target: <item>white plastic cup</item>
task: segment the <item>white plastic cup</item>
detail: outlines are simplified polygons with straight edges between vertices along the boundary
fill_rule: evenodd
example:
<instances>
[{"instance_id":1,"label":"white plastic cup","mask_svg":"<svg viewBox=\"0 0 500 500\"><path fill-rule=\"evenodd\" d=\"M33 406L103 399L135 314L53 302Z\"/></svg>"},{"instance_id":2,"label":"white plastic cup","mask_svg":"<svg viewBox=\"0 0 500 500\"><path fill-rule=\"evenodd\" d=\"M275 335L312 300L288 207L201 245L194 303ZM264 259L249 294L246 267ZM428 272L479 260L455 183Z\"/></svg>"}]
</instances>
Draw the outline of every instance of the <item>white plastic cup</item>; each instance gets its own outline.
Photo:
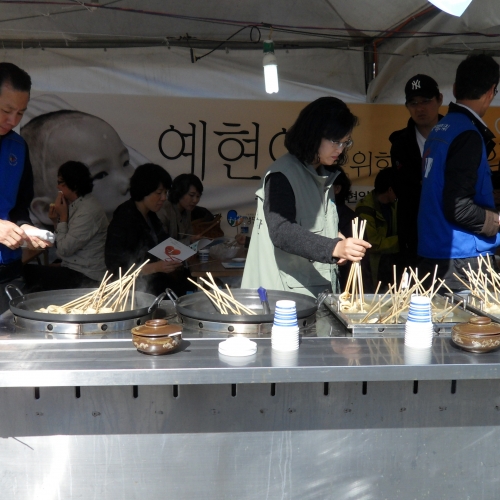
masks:
<instances>
[{"instance_id":1,"label":"white plastic cup","mask_svg":"<svg viewBox=\"0 0 500 500\"><path fill-rule=\"evenodd\" d=\"M418 349L426 349L432 347L433 335L434 335L432 323L417 323L407 322L405 326L405 333L404 342L405 346Z\"/></svg>"},{"instance_id":2,"label":"white plastic cup","mask_svg":"<svg viewBox=\"0 0 500 500\"><path fill-rule=\"evenodd\" d=\"M432 358L432 349L431 347L423 349L416 349L412 347L405 345L404 348L404 360L406 365L422 365L431 364Z\"/></svg>"},{"instance_id":3,"label":"white plastic cup","mask_svg":"<svg viewBox=\"0 0 500 500\"><path fill-rule=\"evenodd\" d=\"M431 302L429 297L421 296L413 294L411 297L408 314L408 320L422 323L430 322L432 318L431 317Z\"/></svg>"},{"instance_id":4,"label":"white plastic cup","mask_svg":"<svg viewBox=\"0 0 500 500\"><path fill-rule=\"evenodd\" d=\"M273 322L274 325L284 327L297 327L298 325L296 307L295 301L287 300L277 300L275 306L275 312Z\"/></svg>"},{"instance_id":5,"label":"white plastic cup","mask_svg":"<svg viewBox=\"0 0 500 500\"><path fill-rule=\"evenodd\" d=\"M293 326L285 326L273 325L271 332L271 342L272 348L277 350L284 351L291 351L299 349L299 329L297 325Z\"/></svg>"},{"instance_id":6,"label":"white plastic cup","mask_svg":"<svg viewBox=\"0 0 500 500\"><path fill-rule=\"evenodd\" d=\"M209 250L207 249L203 249L198 251L198 254L200 262L208 262L209 258Z\"/></svg>"},{"instance_id":7,"label":"white plastic cup","mask_svg":"<svg viewBox=\"0 0 500 500\"><path fill-rule=\"evenodd\" d=\"M271 352L272 366L277 367L290 367L297 366L298 362L298 350L281 351L273 348Z\"/></svg>"},{"instance_id":8,"label":"white plastic cup","mask_svg":"<svg viewBox=\"0 0 500 500\"><path fill-rule=\"evenodd\" d=\"M296 309L296 305L295 301L289 300L280 300L276 301L276 309L288 310L291 309L295 310Z\"/></svg>"}]
</instances>

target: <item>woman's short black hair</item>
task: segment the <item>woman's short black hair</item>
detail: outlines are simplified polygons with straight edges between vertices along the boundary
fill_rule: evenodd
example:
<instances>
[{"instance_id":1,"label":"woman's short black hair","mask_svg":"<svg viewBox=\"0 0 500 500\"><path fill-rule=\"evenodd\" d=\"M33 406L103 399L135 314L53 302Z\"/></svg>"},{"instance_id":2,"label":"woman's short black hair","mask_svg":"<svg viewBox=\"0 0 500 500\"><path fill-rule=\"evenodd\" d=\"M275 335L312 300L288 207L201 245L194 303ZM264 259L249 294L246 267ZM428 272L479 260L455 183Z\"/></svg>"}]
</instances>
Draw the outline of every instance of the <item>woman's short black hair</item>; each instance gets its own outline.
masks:
<instances>
[{"instance_id":1,"label":"woman's short black hair","mask_svg":"<svg viewBox=\"0 0 500 500\"><path fill-rule=\"evenodd\" d=\"M147 163L137 167L130 180L130 194L133 201L142 201L147 196L155 191L161 185L168 190L171 188L172 183L172 179L168 172L164 168L159 165L151 163Z\"/></svg>"},{"instance_id":2,"label":"woman's short black hair","mask_svg":"<svg viewBox=\"0 0 500 500\"><path fill-rule=\"evenodd\" d=\"M93 181L88 168L84 163L76 161L68 161L61 165L58 170L58 177L61 177L68 188L80 197L92 192L93 188Z\"/></svg>"},{"instance_id":3,"label":"woman's short black hair","mask_svg":"<svg viewBox=\"0 0 500 500\"><path fill-rule=\"evenodd\" d=\"M353 115L344 102L334 97L322 97L307 105L300 113L296 121L288 130L285 137L285 146L289 152L305 163L313 163L317 156L322 139L326 139L339 141L350 133L358 123L357 117ZM348 162L345 148L335 164L340 166Z\"/></svg>"},{"instance_id":4,"label":"woman's short black hair","mask_svg":"<svg viewBox=\"0 0 500 500\"><path fill-rule=\"evenodd\" d=\"M200 179L196 175L192 174L181 174L175 178L172 183L172 186L169 193L168 200L173 204L177 204L180 200L189 190L190 186L194 186L194 188L198 191L200 195L203 193L203 185Z\"/></svg>"}]
</instances>

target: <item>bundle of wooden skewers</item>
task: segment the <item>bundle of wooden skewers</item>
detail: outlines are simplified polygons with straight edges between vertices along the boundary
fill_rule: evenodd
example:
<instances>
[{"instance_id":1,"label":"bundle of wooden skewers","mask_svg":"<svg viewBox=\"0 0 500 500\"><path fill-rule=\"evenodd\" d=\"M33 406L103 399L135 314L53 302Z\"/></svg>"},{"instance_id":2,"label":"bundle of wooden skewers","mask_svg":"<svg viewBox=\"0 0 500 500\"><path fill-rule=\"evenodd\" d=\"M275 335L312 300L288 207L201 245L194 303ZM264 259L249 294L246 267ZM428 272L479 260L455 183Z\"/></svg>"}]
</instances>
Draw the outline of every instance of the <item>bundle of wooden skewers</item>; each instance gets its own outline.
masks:
<instances>
[{"instance_id":1,"label":"bundle of wooden skewers","mask_svg":"<svg viewBox=\"0 0 500 500\"><path fill-rule=\"evenodd\" d=\"M246 307L235 299L228 285L226 284L227 293L219 289L211 273L209 271L207 275L210 281L206 280L201 277L200 280L210 289L208 290L190 278L187 279L201 289L213 304L218 312L225 315L229 314L240 315L245 314L252 315L256 315L256 312Z\"/></svg>"},{"instance_id":2,"label":"bundle of wooden skewers","mask_svg":"<svg viewBox=\"0 0 500 500\"><path fill-rule=\"evenodd\" d=\"M430 287L426 289L424 285L425 280L431 275L428 273L420 280L418 276L418 269L406 268L398 285L396 279L396 270L393 266L394 284L390 285L387 292L383 295L379 295L378 292L381 284L379 283L376 291L371 302L367 307L368 311L364 317L360 320L360 323L371 323L392 324L401 323L400 318L403 313L408 311L412 295L414 294L429 297L431 302L432 318L434 322L442 322L448 317L452 315L454 310L462 304L461 300L453 305L449 303L449 298L446 298L443 307L437 307L433 302L433 300L440 289L443 287L451 293L452 292L441 278L436 280L437 267L435 268L433 280Z\"/></svg>"},{"instance_id":3,"label":"bundle of wooden skewers","mask_svg":"<svg viewBox=\"0 0 500 500\"><path fill-rule=\"evenodd\" d=\"M365 312L364 292L361 266L361 262L354 262L351 266L346 285L345 291L340 295L341 309L343 311L348 311L355 310L359 312ZM363 239L366 226L366 220L361 220L361 224L359 224L359 218L355 218L352 222L352 232L353 238Z\"/></svg>"},{"instance_id":4,"label":"bundle of wooden skewers","mask_svg":"<svg viewBox=\"0 0 500 500\"><path fill-rule=\"evenodd\" d=\"M454 275L471 293L475 297L481 301L483 310L493 313L500 313L500 276L493 267L489 259L479 255L478 260L478 268L475 272L469 264L468 269L462 268L468 279L468 283L463 280L456 274Z\"/></svg>"},{"instance_id":5,"label":"bundle of wooden skewers","mask_svg":"<svg viewBox=\"0 0 500 500\"><path fill-rule=\"evenodd\" d=\"M79 298L65 304L59 306L55 305L50 305L46 308L38 309L36 312L55 314L98 314L118 312L135 309L135 282L141 270L150 261L148 260L134 270L135 264L132 265L126 273L122 276L120 267L119 274L119 279L113 282L109 282L113 275L106 273L98 288L94 291L86 294Z\"/></svg>"},{"instance_id":6,"label":"bundle of wooden skewers","mask_svg":"<svg viewBox=\"0 0 500 500\"><path fill-rule=\"evenodd\" d=\"M366 313L359 323L378 323L387 324L400 322L400 315L408 310L412 294L416 294L430 297L431 301L442 287L451 292L443 280L436 280L437 268L436 266L430 288L426 289L423 283L430 276L430 272L420 280L418 276L418 269L405 268L401 280L397 283L396 267L393 265L393 284L388 286L388 290L384 295L378 293L381 286L380 281L369 305L365 300L361 262L354 262L351 267L347 281L345 291L339 295L339 308L342 313ZM447 298L443 308L433 307L433 321L441 322L452 314L454 309L462 303L448 306L449 299ZM366 228L366 221L362 219L361 224L357 218L352 221L352 237L362 239Z\"/></svg>"}]
</instances>

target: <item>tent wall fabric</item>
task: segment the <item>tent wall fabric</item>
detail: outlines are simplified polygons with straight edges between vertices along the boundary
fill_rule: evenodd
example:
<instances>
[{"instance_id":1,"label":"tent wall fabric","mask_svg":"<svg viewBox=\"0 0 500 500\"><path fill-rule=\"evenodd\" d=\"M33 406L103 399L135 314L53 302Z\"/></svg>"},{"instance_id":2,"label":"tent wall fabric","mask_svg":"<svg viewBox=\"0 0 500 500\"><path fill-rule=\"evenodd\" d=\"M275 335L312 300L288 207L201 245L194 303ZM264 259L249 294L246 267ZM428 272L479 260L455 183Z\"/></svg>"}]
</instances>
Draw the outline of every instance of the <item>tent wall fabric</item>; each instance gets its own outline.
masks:
<instances>
[{"instance_id":1,"label":"tent wall fabric","mask_svg":"<svg viewBox=\"0 0 500 500\"><path fill-rule=\"evenodd\" d=\"M114 95L132 95L211 98L216 99L268 99L284 101L310 101L325 94L334 95L348 102L365 102L364 74L356 69L363 65L363 56L359 51L331 51L324 49L303 49L285 52L279 55L280 92L271 98L265 93L262 62L262 52L242 50L219 51L196 63L191 63L189 49L176 47L149 47L118 49L44 49L4 50L0 59L18 64L32 75L34 92L59 92L108 93Z\"/></svg>"}]
</instances>

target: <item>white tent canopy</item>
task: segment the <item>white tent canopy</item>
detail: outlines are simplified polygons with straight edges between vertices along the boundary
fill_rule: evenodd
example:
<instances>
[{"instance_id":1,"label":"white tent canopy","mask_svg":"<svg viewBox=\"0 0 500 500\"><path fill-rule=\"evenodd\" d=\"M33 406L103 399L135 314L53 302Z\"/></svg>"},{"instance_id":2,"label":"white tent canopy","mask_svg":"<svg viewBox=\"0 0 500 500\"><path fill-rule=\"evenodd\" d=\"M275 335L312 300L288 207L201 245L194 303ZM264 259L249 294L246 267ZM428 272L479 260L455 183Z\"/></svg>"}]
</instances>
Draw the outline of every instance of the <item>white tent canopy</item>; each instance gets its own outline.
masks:
<instances>
[{"instance_id":1,"label":"white tent canopy","mask_svg":"<svg viewBox=\"0 0 500 500\"><path fill-rule=\"evenodd\" d=\"M424 0L311 0L307 2L284 0L264 1L186 0L102 0L92 3L77 1L0 1L0 42L3 48L2 59L16 62L33 76L35 92L87 92L132 94L250 99L264 99L262 79L262 40L271 33L275 41L280 77L280 93L272 99L307 101L320 95L333 94L349 102L402 103L404 82L415 73L424 72L434 76L444 91L445 100L450 98L454 72L458 62L473 50L487 51L493 55L500 55L500 2L496 0L474 0L460 19L442 12ZM202 59L191 63L191 48L195 57ZM202 57L216 47L213 53Z\"/></svg>"}]
</instances>

